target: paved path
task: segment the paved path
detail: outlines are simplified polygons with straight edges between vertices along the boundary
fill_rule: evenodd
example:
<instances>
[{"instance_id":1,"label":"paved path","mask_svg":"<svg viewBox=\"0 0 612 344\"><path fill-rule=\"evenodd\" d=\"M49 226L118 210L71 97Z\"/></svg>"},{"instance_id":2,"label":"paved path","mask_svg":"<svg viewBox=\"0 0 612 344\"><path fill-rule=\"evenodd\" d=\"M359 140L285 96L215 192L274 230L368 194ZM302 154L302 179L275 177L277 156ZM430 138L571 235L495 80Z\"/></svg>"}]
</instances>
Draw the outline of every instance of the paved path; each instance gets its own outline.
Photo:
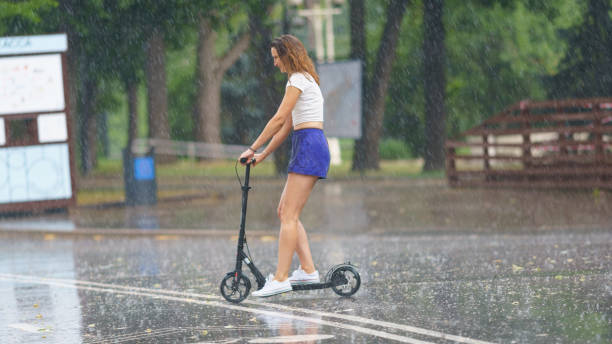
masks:
<instances>
[{"instance_id":1,"label":"paved path","mask_svg":"<svg viewBox=\"0 0 612 344\"><path fill-rule=\"evenodd\" d=\"M344 180L327 180L318 182L303 212L302 221L310 233L360 234L365 233L495 233L529 233L565 230L612 231L612 192L595 190L465 189L448 188L444 180L434 179L348 179ZM89 206L71 209L70 214L43 215L32 218L0 218L0 230L15 229L57 230L118 229L126 228L176 230L236 230L240 219L241 193L238 181L230 179L199 178L192 181L179 180L174 184L164 184L163 188L190 196L183 200L162 201L155 207ZM276 209L283 185L283 180L253 177L249 198L247 226L251 230L277 231L279 223L276 217Z\"/></svg>"},{"instance_id":2,"label":"paved path","mask_svg":"<svg viewBox=\"0 0 612 344\"><path fill-rule=\"evenodd\" d=\"M66 213L0 218L0 343L475 343L611 343L612 335L612 193L604 191L449 189L441 180L378 179L325 181L318 184L301 218L310 234L312 250L318 267L324 275L329 266L349 260L360 268L362 287L351 299L340 298L330 290L291 293L262 300L250 297L238 306L224 301L219 294L219 281L233 268L240 211L240 189L236 181L203 179L169 186L192 196L181 201L162 201L155 207L78 207ZM264 273L273 271L275 264L278 224L275 214L282 180L254 178L247 222L251 255Z\"/></svg>"},{"instance_id":3,"label":"paved path","mask_svg":"<svg viewBox=\"0 0 612 344\"><path fill-rule=\"evenodd\" d=\"M0 234L0 343L105 343L109 342L252 343L300 342L341 343L556 343L560 342L609 343L611 338L612 280L612 234L604 232L579 233L564 232L529 235L462 234L428 235L364 234L346 236L312 235L312 247L319 269L324 273L328 266L348 260L359 266L363 284L359 292L351 299L340 298L330 290L291 293L262 300L251 297L239 305L227 303L219 296L218 285L225 273L233 268L235 241L232 235L131 237L99 235L69 237L53 234ZM266 272L273 270L277 242L272 235L252 235L249 248L259 267Z\"/></svg>"}]
</instances>

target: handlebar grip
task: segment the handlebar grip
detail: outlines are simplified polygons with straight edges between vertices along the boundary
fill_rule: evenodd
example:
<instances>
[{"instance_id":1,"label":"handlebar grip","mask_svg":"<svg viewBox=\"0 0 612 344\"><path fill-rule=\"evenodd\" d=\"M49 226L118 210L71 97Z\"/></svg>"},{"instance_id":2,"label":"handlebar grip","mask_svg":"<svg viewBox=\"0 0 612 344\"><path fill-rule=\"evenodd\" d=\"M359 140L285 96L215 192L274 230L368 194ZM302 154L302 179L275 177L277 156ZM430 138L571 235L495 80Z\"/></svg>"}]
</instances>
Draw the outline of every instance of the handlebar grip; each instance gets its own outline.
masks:
<instances>
[{"instance_id":1,"label":"handlebar grip","mask_svg":"<svg viewBox=\"0 0 612 344\"><path fill-rule=\"evenodd\" d=\"M240 161L240 163L245 164L243 163L247 163L247 158L241 158ZM255 163L256 159L254 158L247 164Z\"/></svg>"}]
</instances>

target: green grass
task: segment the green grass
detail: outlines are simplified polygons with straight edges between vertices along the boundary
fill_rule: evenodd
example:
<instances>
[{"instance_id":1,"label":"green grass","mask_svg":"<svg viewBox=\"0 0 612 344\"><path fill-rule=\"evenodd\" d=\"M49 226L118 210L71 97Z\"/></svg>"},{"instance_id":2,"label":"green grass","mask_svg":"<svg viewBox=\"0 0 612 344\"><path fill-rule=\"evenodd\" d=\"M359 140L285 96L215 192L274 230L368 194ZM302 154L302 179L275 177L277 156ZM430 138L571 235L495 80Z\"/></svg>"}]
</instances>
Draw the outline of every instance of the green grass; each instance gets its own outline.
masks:
<instances>
[{"instance_id":1,"label":"green grass","mask_svg":"<svg viewBox=\"0 0 612 344\"><path fill-rule=\"evenodd\" d=\"M78 189L77 201L79 205L89 205L124 201L122 160L99 159L97 168L88 176L82 179L86 182ZM330 179L355 178L367 177L384 178L444 178L444 171L422 172L422 159L400 160L381 160L380 169L375 171L367 171L363 174L351 170L351 163L350 156L343 151L343 160L341 165L332 165L328 175ZM182 179L188 182L190 178L235 178L235 160L213 160L199 161L187 159L180 159L175 162L156 165L156 172L159 184L171 182L175 179ZM276 178L274 163L270 161L265 161L252 170L252 175L258 177L265 177ZM162 198L184 196L186 191L182 190L167 189L162 187L158 191L158 197ZM244 170L238 165L238 173L242 176ZM121 179L121 183L112 182Z\"/></svg>"},{"instance_id":2,"label":"green grass","mask_svg":"<svg viewBox=\"0 0 612 344\"><path fill-rule=\"evenodd\" d=\"M380 170L368 170L363 173L351 170L354 147L354 139L339 139L342 163L338 165L331 165L329 173L329 178L374 177L399 177L422 178L444 178L444 171L422 172L423 159L413 159L407 158L399 159L395 157L391 160L380 160ZM187 177L235 177L235 160L209 160L197 161L192 159L180 158L175 162L167 164L156 164L156 173L158 178ZM122 160L99 159L98 165L90 177L115 177L123 175ZM266 161L253 169L253 176L275 177L276 173L273 161ZM397 142L387 140L387 146L397 146ZM392 147L389 151L399 147Z\"/></svg>"},{"instance_id":3,"label":"green grass","mask_svg":"<svg viewBox=\"0 0 612 344\"><path fill-rule=\"evenodd\" d=\"M123 175L122 165L122 161L120 160L98 159L98 163L92 174L93 177L114 176L119 175L117 174Z\"/></svg>"},{"instance_id":4,"label":"green grass","mask_svg":"<svg viewBox=\"0 0 612 344\"><path fill-rule=\"evenodd\" d=\"M156 169L157 177L161 178L182 177L231 177L235 176L235 160L222 160L198 161L186 159L180 159L175 162L167 164L157 164ZM407 159L403 160L381 160L379 170L368 170L363 175L367 177L419 177L432 178L443 177L444 171L427 172L427 173L422 172L422 159ZM114 177L122 175L122 162L119 160L112 160L100 159L97 167L90 177ZM362 176L361 172L351 170L351 161L343 154L343 160L341 165L331 165L329 173L330 178L354 177L358 177ZM253 169L253 175L260 176L275 177L275 172L274 163L270 161L266 161Z\"/></svg>"},{"instance_id":5,"label":"green grass","mask_svg":"<svg viewBox=\"0 0 612 344\"><path fill-rule=\"evenodd\" d=\"M412 159L410 160L380 160L380 170L368 170L363 173L363 176L370 177L415 177L422 176L422 161L419 159ZM355 177L362 176L362 172L351 170L352 161L345 159L344 158L341 165L331 165L329 173L330 177Z\"/></svg>"}]
</instances>

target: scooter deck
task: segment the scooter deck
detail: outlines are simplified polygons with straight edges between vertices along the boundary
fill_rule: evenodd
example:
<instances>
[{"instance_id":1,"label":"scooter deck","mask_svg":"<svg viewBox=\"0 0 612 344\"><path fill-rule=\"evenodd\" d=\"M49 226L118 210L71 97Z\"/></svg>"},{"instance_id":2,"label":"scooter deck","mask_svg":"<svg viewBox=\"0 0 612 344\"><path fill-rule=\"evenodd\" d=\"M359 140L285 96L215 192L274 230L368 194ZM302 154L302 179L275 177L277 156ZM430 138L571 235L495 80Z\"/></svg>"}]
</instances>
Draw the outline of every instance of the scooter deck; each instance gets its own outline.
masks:
<instances>
[{"instance_id":1,"label":"scooter deck","mask_svg":"<svg viewBox=\"0 0 612 344\"><path fill-rule=\"evenodd\" d=\"M332 282L327 282L325 283L316 283L308 284L296 285L292 285L292 291L307 290L324 289L332 286Z\"/></svg>"}]
</instances>

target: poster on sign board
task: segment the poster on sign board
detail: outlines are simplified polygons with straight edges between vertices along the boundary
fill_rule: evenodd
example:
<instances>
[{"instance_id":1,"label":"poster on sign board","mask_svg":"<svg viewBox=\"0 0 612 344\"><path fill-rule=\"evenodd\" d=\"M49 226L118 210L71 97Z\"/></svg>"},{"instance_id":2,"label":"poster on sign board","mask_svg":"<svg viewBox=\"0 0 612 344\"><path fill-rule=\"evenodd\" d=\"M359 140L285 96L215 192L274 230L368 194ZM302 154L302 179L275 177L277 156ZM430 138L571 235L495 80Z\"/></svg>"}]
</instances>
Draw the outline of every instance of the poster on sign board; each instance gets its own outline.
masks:
<instances>
[{"instance_id":1,"label":"poster on sign board","mask_svg":"<svg viewBox=\"0 0 612 344\"><path fill-rule=\"evenodd\" d=\"M9 114L17 114L48 111L59 111L65 109L61 54L44 55L8 57L0 57L0 115Z\"/></svg>"}]
</instances>

